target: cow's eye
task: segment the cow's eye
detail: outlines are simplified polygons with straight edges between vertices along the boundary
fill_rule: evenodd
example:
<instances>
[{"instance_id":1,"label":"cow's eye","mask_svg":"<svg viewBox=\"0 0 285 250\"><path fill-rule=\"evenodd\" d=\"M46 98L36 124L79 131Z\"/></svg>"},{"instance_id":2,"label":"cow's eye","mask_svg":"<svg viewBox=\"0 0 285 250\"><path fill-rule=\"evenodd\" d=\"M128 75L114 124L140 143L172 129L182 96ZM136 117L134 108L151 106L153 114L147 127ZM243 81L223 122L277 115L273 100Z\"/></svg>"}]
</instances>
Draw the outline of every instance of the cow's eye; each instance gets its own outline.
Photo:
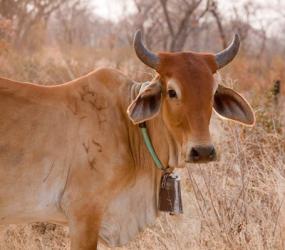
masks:
<instances>
[{"instance_id":1,"label":"cow's eye","mask_svg":"<svg viewBox=\"0 0 285 250\"><path fill-rule=\"evenodd\" d=\"M175 90L171 89L169 90L168 91L168 96L171 98L177 98L177 92L176 94Z\"/></svg>"}]
</instances>

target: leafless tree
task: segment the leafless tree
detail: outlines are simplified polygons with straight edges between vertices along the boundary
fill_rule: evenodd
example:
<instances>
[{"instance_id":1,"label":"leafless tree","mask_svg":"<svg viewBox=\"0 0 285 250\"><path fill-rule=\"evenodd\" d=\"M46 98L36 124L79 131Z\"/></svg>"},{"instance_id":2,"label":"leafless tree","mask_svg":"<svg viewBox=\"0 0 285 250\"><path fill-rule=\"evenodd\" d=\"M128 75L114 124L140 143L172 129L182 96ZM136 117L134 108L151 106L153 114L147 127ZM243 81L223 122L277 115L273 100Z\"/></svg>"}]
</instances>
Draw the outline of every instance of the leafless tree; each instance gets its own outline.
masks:
<instances>
[{"instance_id":1,"label":"leafless tree","mask_svg":"<svg viewBox=\"0 0 285 250\"><path fill-rule=\"evenodd\" d=\"M222 17L220 13L218 8L218 4L217 1L211 1L211 3L209 5L209 10L212 14L217 25L220 39L222 43L222 47L225 48L227 47L227 40L225 32L222 21Z\"/></svg>"},{"instance_id":2,"label":"leafless tree","mask_svg":"<svg viewBox=\"0 0 285 250\"><path fill-rule=\"evenodd\" d=\"M208 11L210 0L178 0L174 1L164 0L154 1L156 2L145 0L134 0L138 12L137 19L137 27L145 31L146 40L149 45L158 42L162 43L162 48L172 51L178 51L183 49L188 38L192 31L200 25L201 20ZM159 38L154 42L153 35Z\"/></svg>"},{"instance_id":3,"label":"leafless tree","mask_svg":"<svg viewBox=\"0 0 285 250\"><path fill-rule=\"evenodd\" d=\"M89 31L93 29L95 25L94 20L93 13L90 12L88 6L85 1L79 0L72 1L68 1L64 4L56 11L55 18L56 22L53 22L54 28L56 31L56 36L57 40L62 41L66 44L73 45L84 45L92 43L92 39L91 35L94 33Z\"/></svg>"},{"instance_id":4,"label":"leafless tree","mask_svg":"<svg viewBox=\"0 0 285 250\"><path fill-rule=\"evenodd\" d=\"M27 37L30 31L34 26L40 22L44 25L46 25L48 19L54 11L58 9L62 5L64 1L58 0L0 0L0 17L8 19L14 22L15 28L15 44L18 48Z\"/></svg>"},{"instance_id":5,"label":"leafless tree","mask_svg":"<svg viewBox=\"0 0 285 250\"><path fill-rule=\"evenodd\" d=\"M171 18L171 13L168 8L168 0L160 0L161 5L163 10L163 13L171 39L170 45L169 49L172 51L176 51L181 50L184 46L191 29L192 29L206 13L209 7L209 0L207 0L205 8L201 10L197 7L200 7L202 3L202 0L198 0L188 1L184 0L177 6L181 6L175 16L175 17ZM182 16L179 18L180 14Z\"/></svg>"}]
</instances>

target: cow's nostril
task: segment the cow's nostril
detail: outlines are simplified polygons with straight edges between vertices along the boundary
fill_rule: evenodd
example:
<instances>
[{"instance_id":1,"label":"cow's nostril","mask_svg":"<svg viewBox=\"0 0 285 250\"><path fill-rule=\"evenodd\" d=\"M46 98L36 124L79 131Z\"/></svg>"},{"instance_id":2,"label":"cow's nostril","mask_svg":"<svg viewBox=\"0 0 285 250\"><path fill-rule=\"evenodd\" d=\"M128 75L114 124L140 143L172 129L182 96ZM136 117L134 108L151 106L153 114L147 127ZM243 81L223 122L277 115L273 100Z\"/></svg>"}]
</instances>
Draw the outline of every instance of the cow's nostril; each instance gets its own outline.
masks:
<instances>
[{"instance_id":1,"label":"cow's nostril","mask_svg":"<svg viewBox=\"0 0 285 250\"><path fill-rule=\"evenodd\" d=\"M209 155L209 159L212 160L216 159L216 153L215 148L212 148L212 149Z\"/></svg>"},{"instance_id":2,"label":"cow's nostril","mask_svg":"<svg viewBox=\"0 0 285 250\"><path fill-rule=\"evenodd\" d=\"M190 153L190 157L191 159L196 161L199 160L199 152L194 148L192 148Z\"/></svg>"}]
</instances>

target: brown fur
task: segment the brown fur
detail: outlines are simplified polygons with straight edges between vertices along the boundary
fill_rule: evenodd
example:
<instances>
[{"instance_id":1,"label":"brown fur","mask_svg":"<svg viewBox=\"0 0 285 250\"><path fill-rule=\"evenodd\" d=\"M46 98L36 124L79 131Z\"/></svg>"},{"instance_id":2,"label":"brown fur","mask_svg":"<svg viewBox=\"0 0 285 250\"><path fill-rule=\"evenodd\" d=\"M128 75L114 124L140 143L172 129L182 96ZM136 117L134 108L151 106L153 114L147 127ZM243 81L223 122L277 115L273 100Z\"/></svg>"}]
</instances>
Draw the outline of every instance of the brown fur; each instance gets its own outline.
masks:
<instances>
[{"instance_id":1,"label":"brown fur","mask_svg":"<svg viewBox=\"0 0 285 250\"><path fill-rule=\"evenodd\" d=\"M171 112L171 105L169 102L165 103L165 112L171 127L171 124L180 120L180 124L176 126L174 133L178 133L178 127L180 127L180 134L187 132L191 140L198 144L206 144L210 143L209 130L208 132L209 123L212 111L212 103L214 82L213 75L216 71L217 67L215 63L215 59L213 55L200 54L188 52L190 53L160 53L159 55L161 64L158 70L165 88L168 79L175 79L183 94L182 96L181 103L177 105L176 110ZM181 138L184 135L175 135ZM181 116L183 113L186 117Z\"/></svg>"}]
</instances>

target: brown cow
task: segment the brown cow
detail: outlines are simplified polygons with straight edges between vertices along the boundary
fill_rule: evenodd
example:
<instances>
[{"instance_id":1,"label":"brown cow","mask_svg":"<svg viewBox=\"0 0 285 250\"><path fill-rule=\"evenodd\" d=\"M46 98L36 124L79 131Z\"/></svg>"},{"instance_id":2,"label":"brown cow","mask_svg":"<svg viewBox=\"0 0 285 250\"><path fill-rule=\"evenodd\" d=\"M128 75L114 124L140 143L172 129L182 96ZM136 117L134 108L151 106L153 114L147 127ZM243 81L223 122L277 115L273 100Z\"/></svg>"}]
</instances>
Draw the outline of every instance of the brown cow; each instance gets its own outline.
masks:
<instances>
[{"instance_id":1,"label":"brown cow","mask_svg":"<svg viewBox=\"0 0 285 250\"><path fill-rule=\"evenodd\" d=\"M55 86L43 86L0 78L0 224L22 223L44 221L70 225L71 249L96 249L98 237L111 246L115 246L125 244L147 225L153 223L158 214L157 203L157 194L161 173L155 166L143 142L139 129L135 124L146 121L151 139L159 157L163 164L172 168L185 166L185 162L205 162L215 160L216 154L208 132L212 108L221 116L248 125L254 124L254 115L248 103L238 94L230 89L216 84L213 78L213 74L232 60L236 54L239 46L238 35L228 48L216 55L189 52L153 54L144 47L141 40L141 32L136 32L134 46L138 57L145 63L157 71L158 76L150 82L142 84L135 82L116 70L103 68L68 83Z\"/></svg>"}]
</instances>

